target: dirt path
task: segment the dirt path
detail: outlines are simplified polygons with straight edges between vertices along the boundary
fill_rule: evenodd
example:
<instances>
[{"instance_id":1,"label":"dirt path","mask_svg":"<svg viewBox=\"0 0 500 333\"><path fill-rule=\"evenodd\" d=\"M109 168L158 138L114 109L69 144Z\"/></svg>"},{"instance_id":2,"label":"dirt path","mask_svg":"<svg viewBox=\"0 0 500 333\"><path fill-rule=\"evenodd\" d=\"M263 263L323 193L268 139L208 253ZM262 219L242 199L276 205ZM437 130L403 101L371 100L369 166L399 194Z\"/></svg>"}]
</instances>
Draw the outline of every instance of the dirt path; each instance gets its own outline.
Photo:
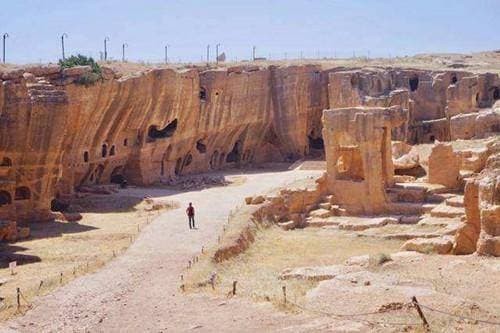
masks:
<instances>
[{"instance_id":1,"label":"dirt path","mask_svg":"<svg viewBox=\"0 0 500 333\"><path fill-rule=\"evenodd\" d=\"M175 194L165 189L129 189L128 192L141 191L155 197L163 197L180 202L181 208L165 212L146 228L127 252L96 273L78 278L50 294L36 300L34 308L25 315L3 324L2 331L40 332L64 331L69 332L127 332L148 331L155 332L196 330L205 332L268 331L296 328L307 323L304 316L288 316L276 311L266 304L256 304L244 299L227 300L197 295L184 295L179 292L180 277L189 259L199 252L202 246L206 247L214 243L231 209L242 203L245 196L264 192L303 177L319 175L321 171L292 170L281 172L263 172L246 174L247 181L242 185L206 189ZM185 207L189 201L193 202L197 210L197 220L198 230L189 231L184 213Z\"/></svg>"}]
</instances>

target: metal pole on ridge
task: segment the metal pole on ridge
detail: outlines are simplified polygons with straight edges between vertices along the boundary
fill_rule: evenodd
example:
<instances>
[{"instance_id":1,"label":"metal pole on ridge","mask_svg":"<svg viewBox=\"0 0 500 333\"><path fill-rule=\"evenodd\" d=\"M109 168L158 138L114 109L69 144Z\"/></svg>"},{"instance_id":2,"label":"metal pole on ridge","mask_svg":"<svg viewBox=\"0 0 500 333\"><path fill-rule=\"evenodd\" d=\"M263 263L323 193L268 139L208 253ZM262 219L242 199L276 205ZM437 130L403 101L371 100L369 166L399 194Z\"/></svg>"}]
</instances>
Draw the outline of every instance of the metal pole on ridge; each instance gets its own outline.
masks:
<instances>
[{"instance_id":1,"label":"metal pole on ridge","mask_svg":"<svg viewBox=\"0 0 500 333\"><path fill-rule=\"evenodd\" d=\"M111 40L108 38L110 37L105 37L104 40L104 61L107 61L107 41Z\"/></svg>"},{"instance_id":2,"label":"metal pole on ridge","mask_svg":"<svg viewBox=\"0 0 500 333\"><path fill-rule=\"evenodd\" d=\"M8 33L4 33L3 36L3 63L7 62L6 61L6 38L10 37L9 36Z\"/></svg>"},{"instance_id":3,"label":"metal pole on ridge","mask_svg":"<svg viewBox=\"0 0 500 333\"><path fill-rule=\"evenodd\" d=\"M62 60L65 60L65 46L64 42L65 36L66 38L68 37L67 33L63 33L61 36L61 40L62 56Z\"/></svg>"}]
</instances>

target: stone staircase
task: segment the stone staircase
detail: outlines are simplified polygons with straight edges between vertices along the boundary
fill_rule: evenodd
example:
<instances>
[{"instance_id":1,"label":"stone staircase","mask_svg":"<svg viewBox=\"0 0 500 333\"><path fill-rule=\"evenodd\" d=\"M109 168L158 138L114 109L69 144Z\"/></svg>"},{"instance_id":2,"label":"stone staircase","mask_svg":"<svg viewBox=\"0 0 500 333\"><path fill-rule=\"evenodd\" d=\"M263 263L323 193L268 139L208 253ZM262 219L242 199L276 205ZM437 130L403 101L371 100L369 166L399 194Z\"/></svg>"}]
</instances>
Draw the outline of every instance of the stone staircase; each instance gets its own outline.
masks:
<instances>
[{"instance_id":1,"label":"stone staircase","mask_svg":"<svg viewBox=\"0 0 500 333\"><path fill-rule=\"evenodd\" d=\"M55 104L63 103L67 103L67 94L63 89L53 85L47 81L43 78L39 77L40 78L36 78L36 82L31 83L27 83L28 93L30 99L33 104L38 103L57 103Z\"/></svg>"},{"instance_id":2,"label":"stone staircase","mask_svg":"<svg viewBox=\"0 0 500 333\"><path fill-rule=\"evenodd\" d=\"M426 252L446 253L451 249L453 238L456 232L463 224L465 213L462 195L450 192L442 186L417 182L413 183L398 183L386 190L390 203L391 213L384 216L348 216L346 210L334 204L334 198L329 196L306 215L303 227L332 228L340 230L350 231L361 236L391 239L408 240L405 249Z\"/></svg>"}]
</instances>

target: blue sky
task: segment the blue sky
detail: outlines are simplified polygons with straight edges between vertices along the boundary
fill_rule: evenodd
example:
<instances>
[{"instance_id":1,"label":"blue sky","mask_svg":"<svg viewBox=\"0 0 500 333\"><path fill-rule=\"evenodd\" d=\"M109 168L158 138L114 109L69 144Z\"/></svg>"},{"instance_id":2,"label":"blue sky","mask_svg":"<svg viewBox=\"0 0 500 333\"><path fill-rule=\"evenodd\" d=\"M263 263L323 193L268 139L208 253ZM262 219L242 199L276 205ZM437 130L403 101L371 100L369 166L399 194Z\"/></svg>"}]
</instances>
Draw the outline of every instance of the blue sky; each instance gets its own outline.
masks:
<instances>
[{"instance_id":1,"label":"blue sky","mask_svg":"<svg viewBox=\"0 0 500 333\"><path fill-rule=\"evenodd\" d=\"M429 52L471 52L485 50L500 49L500 0L263 0L141 0L3 0L0 16L0 33L8 32L10 36L7 40L7 61L17 63L57 61L60 56L60 35L67 32L66 54L81 53L99 58L105 36L109 36L109 57L121 59L121 45L125 42L129 45L126 52L128 60L161 61L164 56L164 45L168 43L170 57L177 61L198 61L205 55L206 45L211 43L213 55L216 43L221 43L221 50L226 52L229 59L247 59L251 56L252 45L256 45L258 56L277 58L298 57L302 50L304 56L351 56L354 52L358 55L383 56L407 55Z\"/></svg>"}]
</instances>

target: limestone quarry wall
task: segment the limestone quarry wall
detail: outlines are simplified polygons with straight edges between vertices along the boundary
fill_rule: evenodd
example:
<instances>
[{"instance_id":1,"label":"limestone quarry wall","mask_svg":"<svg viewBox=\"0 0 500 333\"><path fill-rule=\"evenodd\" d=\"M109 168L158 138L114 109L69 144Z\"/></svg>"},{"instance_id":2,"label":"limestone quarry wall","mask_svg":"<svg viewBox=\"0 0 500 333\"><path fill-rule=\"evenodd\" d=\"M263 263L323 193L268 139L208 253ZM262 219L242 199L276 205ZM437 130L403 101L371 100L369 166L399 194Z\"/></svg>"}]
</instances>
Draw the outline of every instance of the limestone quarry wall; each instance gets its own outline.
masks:
<instances>
[{"instance_id":1,"label":"limestone quarry wall","mask_svg":"<svg viewBox=\"0 0 500 333\"><path fill-rule=\"evenodd\" d=\"M388 107L397 105L410 112L410 120L392 131L392 138L412 142L425 142L433 139L450 140L450 118L491 108L500 86L498 75L389 69L353 70L338 68L324 70L318 65L256 67L251 65L219 69L194 68L182 70L154 69L132 76L122 77L107 67L103 68L104 79L89 86L78 84L78 79L88 68L73 68L62 70L54 64L24 68L1 73L0 98L0 219L23 221L51 219L51 203L54 198L64 199L70 197L76 186L107 183L125 178L131 184L147 184L169 180L181 175L269 161L292 161L322 148L321 110L335 107L372 106ZM497 116L488 113L471 121L487 123L492 131L499 130L488 120Z\"/></svg>"}]
</instances>

